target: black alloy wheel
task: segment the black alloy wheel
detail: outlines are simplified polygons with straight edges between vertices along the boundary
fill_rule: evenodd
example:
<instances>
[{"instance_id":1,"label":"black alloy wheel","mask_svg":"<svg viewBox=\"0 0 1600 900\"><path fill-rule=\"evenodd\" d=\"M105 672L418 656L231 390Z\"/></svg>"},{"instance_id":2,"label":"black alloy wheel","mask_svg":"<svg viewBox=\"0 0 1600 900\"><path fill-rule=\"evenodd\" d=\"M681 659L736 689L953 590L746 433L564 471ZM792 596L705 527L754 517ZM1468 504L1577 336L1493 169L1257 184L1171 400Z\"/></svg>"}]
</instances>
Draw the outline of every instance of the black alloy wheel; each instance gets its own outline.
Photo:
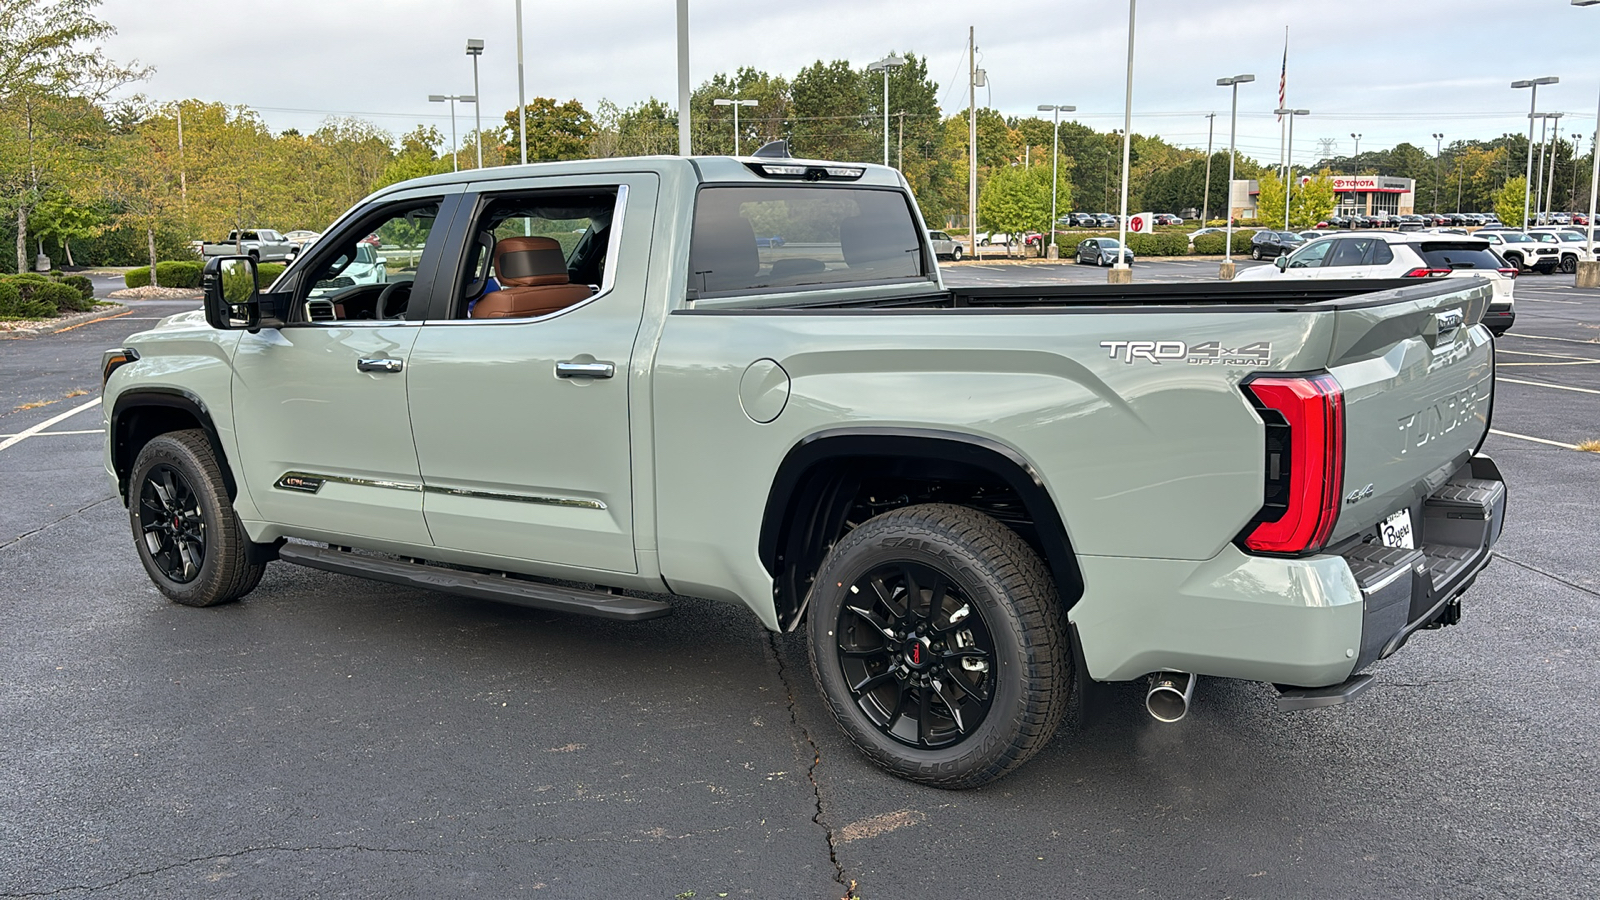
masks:
<instances>
[{"instance_id":1,"label":"black alloy wheel","mask_svg":"<svg viewBox=\"0 0 1600 900\"><path fill-rule=\"evenodd\" d=\"M197 496L182 473L169 464L161 463L148 470L140 487L138 514L145 546L154 564L164 576L176 584L187 584L197 577L204 563L206 548L205 521Z\"/></svg>"},{"instance_id":2,"label":"black alloy wheel","mask_svg":"<svg viewBox=\"0 0 1600 900\"><path fill-rule=\"evenodd\" d=\"M945 788L971 788L991 782L1022 765L1048 743L1061 720L1074 682L1064 610L1049 573L1036 552L1013 531L981 511L945 504L921 504L887 511L855 527L833 547L815 576L808 601L807 622L810 665L814 679L840 728L867 757L897 777Z\"/></svg>"},{"instance_id":3,"label":"black alloy wheel","mask_svg":"<svg viewBox=\"0 0 1600 900\"><path fill-rule=\"evenodd\" d=\"M1577 270L1577 260L1576 256L1567 256L1562 258L1560 265L1560 271L1564 274L1574 274Z\"/></svg>"},{"instance_id":4,"label":"black alloy wheel","mask_svg":"<svg viewBox=\"0 0 1600 900\"><path fill-rule=\"evenodd\" d=\"M969 736L987 717L993 697L994 643L981 611L965 596L961 588L935 568L911 562L894 562L867 571L849 587L850 601L841 606L837 619L835 654L855 705L882 734L909 747L927 749L949 746Z\"/></svg>"}]
</instances>

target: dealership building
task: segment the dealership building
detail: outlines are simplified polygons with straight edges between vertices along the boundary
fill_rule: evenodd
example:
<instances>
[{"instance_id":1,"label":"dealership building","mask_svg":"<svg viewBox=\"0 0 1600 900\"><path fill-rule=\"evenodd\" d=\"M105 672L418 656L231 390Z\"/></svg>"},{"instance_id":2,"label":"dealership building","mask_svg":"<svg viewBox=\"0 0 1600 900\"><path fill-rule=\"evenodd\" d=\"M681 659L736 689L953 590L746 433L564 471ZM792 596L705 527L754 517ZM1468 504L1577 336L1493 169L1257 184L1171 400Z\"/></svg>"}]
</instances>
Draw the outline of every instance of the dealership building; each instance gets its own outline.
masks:
<instances>
[{"instance_id":1,"label":"dealership building","mask_svg":"<svg viewBox=\"0 0 1600 900\"><path fill-rule=\"evenodd\" d=\"M1415 211L1415 179L1370 175L1332 175L1331 179L1336 193L1336 215L1362 214L1366 215L1409 214ZM1260 184L1254 180L1235 180L1230 184L1229 207L1237 218L1248 219L1257 218L1257 199ZM1312 176L1302 176L1296 179L1298 185L1304 185Z\"/></svg>"}]
</instances>

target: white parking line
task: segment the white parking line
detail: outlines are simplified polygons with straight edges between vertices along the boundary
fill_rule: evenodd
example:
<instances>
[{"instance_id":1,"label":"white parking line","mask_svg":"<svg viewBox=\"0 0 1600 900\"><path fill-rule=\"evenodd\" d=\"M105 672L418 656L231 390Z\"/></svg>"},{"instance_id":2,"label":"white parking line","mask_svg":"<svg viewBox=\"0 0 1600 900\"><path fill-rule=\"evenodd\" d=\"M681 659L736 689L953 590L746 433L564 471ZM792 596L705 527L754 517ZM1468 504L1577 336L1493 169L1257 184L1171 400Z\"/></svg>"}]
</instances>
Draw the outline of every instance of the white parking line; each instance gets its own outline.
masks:
<instances>
[{"instance_id":1,"label":"white parking line","mask_svg":"<svg viewBox=\"0 0 1600 900\"><path fill-rule=\"evenodd\" d=\"M1600 395L1600 390L1571 386L1551 384L1510 378L1497 377L1495 381L1532 386L1577 392Z\"/></svg>"},{"instance_id":2,"label":"white parking line","mask_svg":"<svg viewBox=\"0 0 1600 900\"><path fill-rule=\"evenodd\" d=\"M1600 346L1600 340L1584 340L1550 336L1545 336L1511 332L1503 336L1527 339L1544 340L1583 344L1593 346Z\"/></svg>"},{"instance_id":3,"label":"white parking line","mask_svg":"<svg viewBox=\"0 0 1600 900\"><path fill-rule=\"evenodd\" d=\"M0 442L0 452L20 442L43 432L50 427L75 415L100 405L101 401L98 397L90 401L14 435Z\"/></svg>"},{"instance_id":4,"label":"white parking line","mask_svg":"<svg viewBox=\"0 0 1600 900\"><path fill-rule=\"evenodd\" d=\"M1490 428L1490 433L1495 435L1518 439L1562 448L1572 450L1577 450L1576 446L1571 444L1494 429Z\"/></svg>"},{"instance_id":5,"label":"white parking line","mask_svg":"<svg viewBox=\"0 0 1600 900\"><path fill-rule=\"evenodd\" d=\"M34 437L51 436L63 436L93 434L103 434L105 429L90 429L88 430L58 431L52 432L40 432L30 435ZM0 434L0 439L6 438L17 437L19 434Z\"/></svg>"},{"instance_id":6,"label":"white parking line","mask_svg":"<svg viewBox=\"0 0 1600 900\"><path fill-rule=\"evenodd\" d=\"M1600 359L1589 357L1579 356L1568 354L1555 354L1513 350L1505 349L1497 350L1498 353L1554 359L1573 360L1579 360L1589 362L1600 362Z\"/></svg>"}]
</instances>

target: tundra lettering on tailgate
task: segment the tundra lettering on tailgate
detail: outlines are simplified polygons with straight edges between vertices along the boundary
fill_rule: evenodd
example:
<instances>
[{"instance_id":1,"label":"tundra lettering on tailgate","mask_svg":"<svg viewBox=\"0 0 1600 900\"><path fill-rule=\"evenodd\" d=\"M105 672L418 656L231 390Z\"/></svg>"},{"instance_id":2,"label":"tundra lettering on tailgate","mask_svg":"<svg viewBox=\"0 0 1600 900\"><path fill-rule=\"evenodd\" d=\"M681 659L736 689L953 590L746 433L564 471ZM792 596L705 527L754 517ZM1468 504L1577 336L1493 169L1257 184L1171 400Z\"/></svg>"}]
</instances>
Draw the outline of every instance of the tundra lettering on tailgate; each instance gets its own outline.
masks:
<instances>
[{"instance_id":1,"label":"tundra lettering on tailgate","mask_svg":"<svg viewBox=\"0 0 1600 900\"><path fill-rule=\"evenodd\" d=\"M1434 405L1400 418L1398 422L1398 430L1402 438L1399 456L1403 456L1415 448L1419 448L1450 433L1457 427L1482 416L1489 399L1488 380L1444 398Z\"/></svg>"}]
</instances>

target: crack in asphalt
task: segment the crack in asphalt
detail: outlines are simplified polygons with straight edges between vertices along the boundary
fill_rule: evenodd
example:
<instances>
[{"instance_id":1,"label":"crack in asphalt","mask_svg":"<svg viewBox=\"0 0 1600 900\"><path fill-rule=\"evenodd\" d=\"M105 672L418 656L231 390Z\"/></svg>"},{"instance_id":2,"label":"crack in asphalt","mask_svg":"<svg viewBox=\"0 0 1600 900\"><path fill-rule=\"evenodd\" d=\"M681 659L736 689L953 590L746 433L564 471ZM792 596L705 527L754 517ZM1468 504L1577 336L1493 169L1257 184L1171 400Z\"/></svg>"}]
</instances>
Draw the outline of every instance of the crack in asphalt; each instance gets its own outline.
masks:
<instances>
[{"instance_id":1,"label":"crack in asphalt","mask_svg":"<svg viewBox=\"0 0 1600 900\"><path fill-rule=\"evenodd\" d=\"M1530 564L1512 558L1502 553L1496 552L1495 556L1526 570L1536 573L1562 584L1593 596L1600 597L1600 590L1585 586L1566 579L1560 576Z\"/></svg>"},{"instance_id":2,"label":"crack in asphalt","mask_svg":"<svg viewBox=\"0 0 1600 900\"><path fill-rule=\"evenodd\" d=\"M770 648L777 667L778 676L786 692L787 709L792 723L799 733L806 746L810 748L813 758L807 769L807 777L811 785L815 806L815 812L812 818L813 823L823 829L830 862L834 870L834 880L847 890L842 900L853 900L856 896L856 883L848 878L837 855L836 839L832 828L825 820L820 785L815 777L816 770L821 763L820 750L804 724L800 722L793 688L789 680L777 634L769 632L768 636Z\"/></svg>"},{"instance_id":3,"label":"crack in asphalt","mask_svg":"<svg viewBox=\"0 0 1600 900\"><path fill-rule=\"evenodd\" d=\"M251 854L275 852L301 853L306 852L334 852L350 850L377 853L425 854L426 851L407 848L386 848L355 845L290 847L269 845L249 848L233 853L221 853L198 857L146 870L136 871L101 885L72 885L48 891L0 894L0 900L20 900L55 896L73 891L94 892L107 890L137 878L146 877L208 861L230 859Z\"/></svg>"},{"instance_id":4,"label":"crack in asphalt","mask_svg":"<svg viewBox=\"0 0 1600 900\"><path fill-rule=\"evenodd\" d=\"M110 496L86 505L42 526L24 533L13 539L0 544L0 551L24 540L29 537L39 534L89 510L96 506L118 499L114 496Z\"/></svg>"}]
</instances>

